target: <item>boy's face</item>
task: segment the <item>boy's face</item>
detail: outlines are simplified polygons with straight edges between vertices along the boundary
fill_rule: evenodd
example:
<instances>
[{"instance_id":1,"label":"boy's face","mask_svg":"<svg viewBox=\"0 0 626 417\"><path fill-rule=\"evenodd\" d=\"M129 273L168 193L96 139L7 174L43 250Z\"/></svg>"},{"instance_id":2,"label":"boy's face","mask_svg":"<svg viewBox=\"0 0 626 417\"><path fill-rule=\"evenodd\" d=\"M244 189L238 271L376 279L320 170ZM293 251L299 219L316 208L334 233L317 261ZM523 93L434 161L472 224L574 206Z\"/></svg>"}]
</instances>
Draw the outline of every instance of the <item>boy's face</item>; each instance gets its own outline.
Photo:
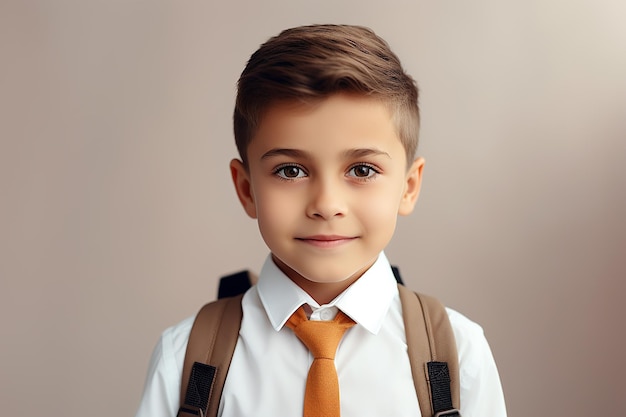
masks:
<instances>
[{"instance_id":1,"label":"boy's face","mask_svg":"<svg viewBox=\"0 0 626 417\"><path fill-rule=\"evenodd\" d=\"M413 210L420 188L423 159L418 158L407 171L405 150L398 137L388 108L381 102L359 96L337 94L311 106L283 103L272 106L265 115L247 151L248 170L237 160L231 161L231 171L238 195L247 214L258 221L260 231L277 264L290 278L303 287L330 284L347 287L372 265L393 236L398 214L407 215Z\"/></svg>"}]
</instances>

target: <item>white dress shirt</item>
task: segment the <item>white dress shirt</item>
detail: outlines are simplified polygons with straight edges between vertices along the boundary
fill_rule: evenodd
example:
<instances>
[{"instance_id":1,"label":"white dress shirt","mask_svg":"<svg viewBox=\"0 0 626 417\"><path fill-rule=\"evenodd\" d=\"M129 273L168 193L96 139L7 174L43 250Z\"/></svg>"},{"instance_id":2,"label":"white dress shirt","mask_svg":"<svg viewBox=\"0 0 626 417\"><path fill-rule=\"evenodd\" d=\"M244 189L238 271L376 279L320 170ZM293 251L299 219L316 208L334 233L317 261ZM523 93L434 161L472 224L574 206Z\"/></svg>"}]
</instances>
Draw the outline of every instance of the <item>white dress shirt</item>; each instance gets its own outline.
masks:
<instances>
[{"instance_id":1,"label":"white dress shirt","mask_svg":"<svg viewBox=\"0 0 626 417\"><path fill-rule=\"evenodd\" d=\"M340 387L342 417L393 416L421 417L410 368L398 289L387 258L382 252L375 264L358 280L329 304L321 306L280 271L268 255L259 277L259 282L246 293L242 301L243 317L239 337L225 384L218 414L223 417L296 417L302 415L305 384L312 357L308 350L284 324L294 311L302 304L308 305L312 320L332 320L339 309L358 323L345 334L338 348L335 361ZM465 417L505 417L506 413L502 389L494 360L481 327L454 310L447 309L456 340L460 365L461 414ZM178 410L182 368L187 342L193 321L191 317L165 331L153 352L142 399L136 417L175 417Z\"/></svg>"}]
</instances>

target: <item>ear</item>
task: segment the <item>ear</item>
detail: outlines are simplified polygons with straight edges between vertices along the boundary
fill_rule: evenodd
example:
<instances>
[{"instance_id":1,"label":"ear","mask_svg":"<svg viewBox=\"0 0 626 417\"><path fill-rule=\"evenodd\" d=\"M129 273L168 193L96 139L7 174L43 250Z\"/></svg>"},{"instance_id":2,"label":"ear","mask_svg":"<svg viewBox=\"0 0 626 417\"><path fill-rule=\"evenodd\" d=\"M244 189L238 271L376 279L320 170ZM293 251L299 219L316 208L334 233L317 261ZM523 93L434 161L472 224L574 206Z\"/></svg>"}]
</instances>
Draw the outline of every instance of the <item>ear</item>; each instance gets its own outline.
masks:
<instances>
[{"instance_id":1,"label":"ear","mask_svg":"<svg viewBox=\"0 0 626 417\"><path fill-rule=\"evenodd\" d=\"M399 215L405 216L411 214L418 199L421 186L423 169L425 162L423 158L419 157L413 162L406 175L404 189L398 212Z\"/></svg>"},{"instance_id":2,"label":"ear","mask_svg":"<svg viewBox=\"0 0 626 417\"><path fill-rule=\"evenodd\" d=\"M250 180L250 176L248 171L241 161L237 159L233 159L230 163L230 167L231 175L239 200L248 216L252 218L257 218L255 203Z\"/></svg>"}]
</instances>

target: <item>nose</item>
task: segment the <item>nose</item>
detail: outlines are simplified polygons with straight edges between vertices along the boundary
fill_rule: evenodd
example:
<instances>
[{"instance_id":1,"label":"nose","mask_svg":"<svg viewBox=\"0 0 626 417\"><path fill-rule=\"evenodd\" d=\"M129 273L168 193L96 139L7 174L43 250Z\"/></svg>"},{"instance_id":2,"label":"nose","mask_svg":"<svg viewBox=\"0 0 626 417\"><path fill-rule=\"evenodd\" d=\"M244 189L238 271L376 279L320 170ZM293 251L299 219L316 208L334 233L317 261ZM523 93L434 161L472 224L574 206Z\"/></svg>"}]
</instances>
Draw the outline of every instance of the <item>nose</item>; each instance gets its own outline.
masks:
<instances>
[{"instance_id":1,"label":"nose","mask_svg":"<svg viewBox=\"0 0 626 417\"><path fill-rule=\"evenodd\" d=\"M306 210L308 218L329 220L333 218L346 216L347 212L347 197L345 192L340 185L331 180L321 180L321 179L311 184L309 199Z\"/></svg>"}]
</instances>

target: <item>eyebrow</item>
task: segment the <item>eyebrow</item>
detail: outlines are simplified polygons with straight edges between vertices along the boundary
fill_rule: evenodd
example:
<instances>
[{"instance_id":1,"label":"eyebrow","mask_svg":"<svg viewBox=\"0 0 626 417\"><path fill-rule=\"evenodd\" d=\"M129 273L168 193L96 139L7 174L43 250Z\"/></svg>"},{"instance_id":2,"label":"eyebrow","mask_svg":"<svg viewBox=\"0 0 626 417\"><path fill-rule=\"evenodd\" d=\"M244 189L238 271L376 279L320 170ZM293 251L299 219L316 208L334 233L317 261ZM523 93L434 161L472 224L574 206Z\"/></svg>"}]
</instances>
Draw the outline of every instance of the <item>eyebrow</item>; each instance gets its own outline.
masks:
<instances>
[{"instance_id":1,"label":"eyebrow","mask_svg":"<svg viewBox=\"0 0 626 417\"><path fill-rule=\"evenodd\" d=\"M350 149L343 152L343 157L347 159L360 158L375 156L385 156L390 159L392 159L388 153L374 148L358 148L354 149ZM274 148L263 154L261 158L262 160L280 156L286 156L294 158L298 158L307 157L309 154L305 151L288 148Z\"/></svg>"},{"instance_id":2,"label":"eyebrow","mask_svg":"<svg viewBox=\"0 0 626 417\"><path fill-rule=\"evenodd\" d=\"M306 152L300 150L287 148L275 148L268 151L261 156L261 160L279 156L287 156L295 158L307 156Z\"/></svg>"},{"instance_id":3,"label":"eyebrow","mask_svg":"<svg viewBox=\"0 0 626 417\"><path fill-rule=\"evenodd\" d=\"M348 159L353 158L359 158L375 156L385 156L390 159L392 159L388 153L375 148L358 148L356 149L351 149L344 152L344 156Z\"/></svg>"}]
</instances>

